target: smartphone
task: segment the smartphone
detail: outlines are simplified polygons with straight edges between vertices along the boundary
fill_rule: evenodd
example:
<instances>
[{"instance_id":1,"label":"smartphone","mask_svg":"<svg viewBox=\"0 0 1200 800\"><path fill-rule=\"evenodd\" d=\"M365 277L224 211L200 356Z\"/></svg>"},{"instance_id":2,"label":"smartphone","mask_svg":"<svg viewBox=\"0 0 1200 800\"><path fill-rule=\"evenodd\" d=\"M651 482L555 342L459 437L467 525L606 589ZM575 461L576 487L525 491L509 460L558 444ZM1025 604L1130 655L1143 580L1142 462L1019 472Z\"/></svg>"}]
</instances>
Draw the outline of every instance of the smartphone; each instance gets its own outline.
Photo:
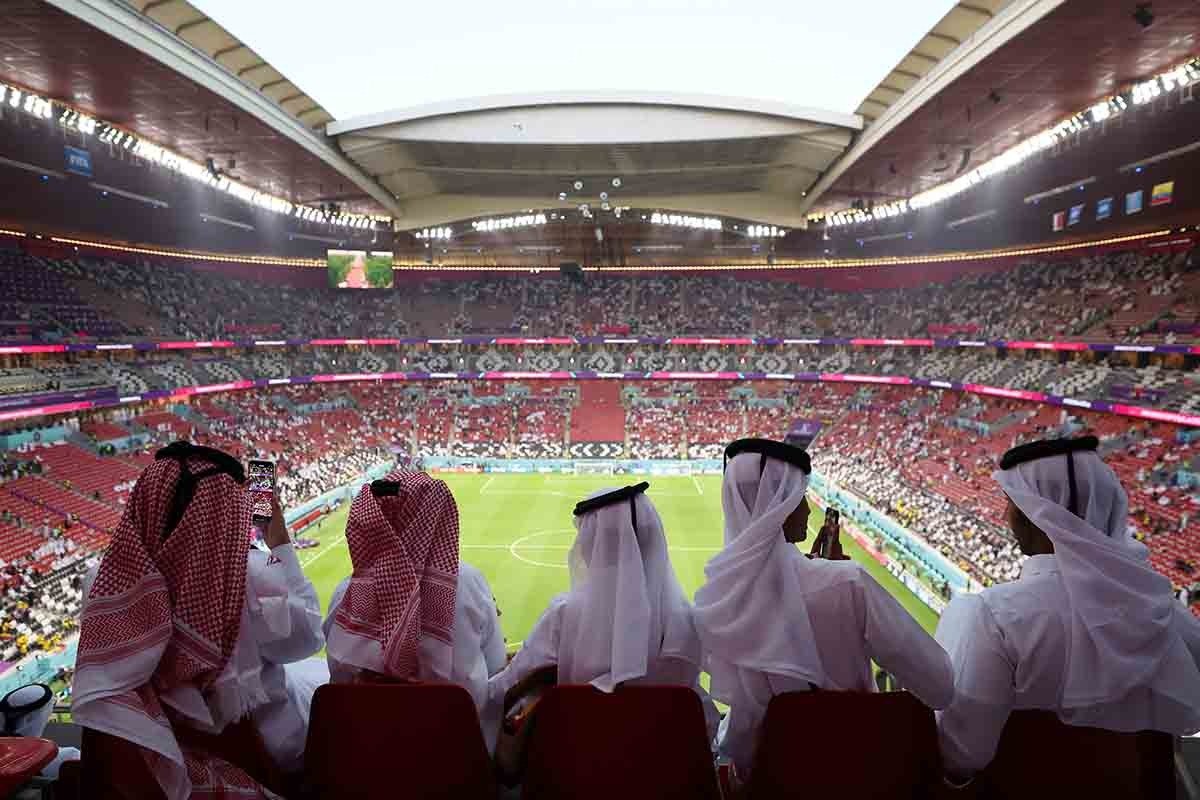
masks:
<instances>
[{"instance_id":1,"label":"smartphone","mask_svg":"<svg viewBox=\"0 0 1200 800\"><path fill-rule=\"evenodd\" d=\"M819 555L822 558L828 558L832 550L833 543L839 530L840 518L840 512L835 508L827 508L826 515L826 523L829 527L831 532L829 536L824 537L821 543Z\"/></svg>"},{"instance_id":2,"label":"smartphone","mask_svg":"<svg viewBox=\"0 0 1200 800\"><path fill-rule=\"evenodd\" d=\"M256 542L264 540L272 515L272 502L276 489L276 463L268 460L249 460L247 464L247 489L251 499L253 536Z\"/></svg>"}]
</instances>

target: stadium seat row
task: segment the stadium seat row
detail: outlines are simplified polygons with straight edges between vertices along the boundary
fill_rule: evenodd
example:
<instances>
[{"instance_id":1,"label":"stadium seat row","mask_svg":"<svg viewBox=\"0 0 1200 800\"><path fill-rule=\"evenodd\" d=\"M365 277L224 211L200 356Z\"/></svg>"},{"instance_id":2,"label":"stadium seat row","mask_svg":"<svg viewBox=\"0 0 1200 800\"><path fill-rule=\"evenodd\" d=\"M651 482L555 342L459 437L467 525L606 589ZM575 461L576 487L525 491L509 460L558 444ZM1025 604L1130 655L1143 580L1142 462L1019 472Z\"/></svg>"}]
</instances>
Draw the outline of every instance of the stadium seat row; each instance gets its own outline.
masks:
<instances>
[{"instance_id":1,"label":"stadium seat row","mask_svg":"<svg viewBox=\"0 0 1200 800\"><path fill-rule=\"evenodd\" d=\"M236 724L220 736L194 742L238 765L264 785L289 797L367 800L405 798L470 800L496 797L499 789L469 694L457 685L323 685L314 697L302 785L290 784L273 768L252 724ZM520 796L528 800L716 800L732 792L713 766L700 702L691 689L679 687L624 687L609 695L587 686L558 686L543 697L530 738ZM943 792L933 713L908 693L863 694L819 691L776 696L769 705L752 780L743 795L750 800L802 797L844 799L937 797ZM972 796L991 798L1169 798L1174 796L1174 743L1166 733L1123 734L1065 725L1046 712L1015 712L1008 722L994 763L972 786ZM153 798L163 796L133 744L86 730L79 781L87 798Z\"/></svg>"}]
</instances>

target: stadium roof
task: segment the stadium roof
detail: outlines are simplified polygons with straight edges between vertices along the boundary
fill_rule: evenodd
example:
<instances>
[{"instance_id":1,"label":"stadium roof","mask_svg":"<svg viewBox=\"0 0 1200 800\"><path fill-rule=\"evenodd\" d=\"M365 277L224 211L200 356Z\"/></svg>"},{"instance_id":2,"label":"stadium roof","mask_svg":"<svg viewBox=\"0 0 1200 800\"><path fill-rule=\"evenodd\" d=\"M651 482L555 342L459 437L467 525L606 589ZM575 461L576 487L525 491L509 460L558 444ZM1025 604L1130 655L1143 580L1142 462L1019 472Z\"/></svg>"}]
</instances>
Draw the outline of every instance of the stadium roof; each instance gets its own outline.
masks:
<instances>
[{"instance_id":1,"label":"stadium roof","mask_svg":"<svg viewBox=\"0 0 1200 800\"><path fill-rule=\"evenodd\" d=\"M875 205L905 198L954 178L1104 98L1170 68L1197 54L1200 31L1200 4L1193 0L1154 0L1152 25L1144 27L1131 18L1136 4L1122 0L1012 0L1006 3L977 0L960 4L934 31L950 31L947 21L962 17L962 9L971 4L994 13L972 32L948 33L924 40L913 53L937 46L946 51L936 64L937 52L905 61L883 83L895 91L874 92L859 112L872 119L861 137L806 198L815 211L842 211L856 200Z\"/></svg>"},{"instance_id":2,"label":"stadium roof","mask_svg":"<svg viewBox=\"0 0 1200 800\"><path fill-rule=\"evenodd\" d=\"M401 205L400 226L414 228L478 216L541 208L616 205L740 217L785 226L803 225L802 199L806 191L849 145L862 126L861 117L760 101L692 95L633 92L593 92L507 96L456 101L333 123L327 128L347 155L394 194Z\"/></svg>"},{"instance_id":3,"label":"stadium roof","mask_svg":"<svg viewBox=\"0 0 1200 800\"><path fill-rule=\"evenodd\" d=\"M252 187L303 204L339 203L348 211L390 215L395 200L332 146L319 129L331 116L249 49L183 0L10 0L4 4L4 25L0 30L0 80L77 108L201 163L210 157L223 168L236 161L230 175Z\"/></svg>"}]
</instances>

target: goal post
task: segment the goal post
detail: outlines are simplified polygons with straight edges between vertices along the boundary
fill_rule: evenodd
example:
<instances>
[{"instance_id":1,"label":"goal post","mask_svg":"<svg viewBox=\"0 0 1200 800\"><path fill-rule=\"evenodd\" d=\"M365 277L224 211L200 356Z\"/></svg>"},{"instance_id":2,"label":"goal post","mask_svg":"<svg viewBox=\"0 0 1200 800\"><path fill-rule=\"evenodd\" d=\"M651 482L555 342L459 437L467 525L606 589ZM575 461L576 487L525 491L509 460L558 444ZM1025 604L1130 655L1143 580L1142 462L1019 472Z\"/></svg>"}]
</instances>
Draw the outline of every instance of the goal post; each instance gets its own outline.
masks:
<instances>
[{"instance_id":1,"label":"goal post","mask_svg":"<svg viewBox=\"0 0 1200 800\"><path fill-rule=\"evenodd\" d=\"M572 474L579 475L611 475L615 474L617 465L615 461L585 460L587 461L575 461L572 465Z\"/></svg>"}]
</instances>

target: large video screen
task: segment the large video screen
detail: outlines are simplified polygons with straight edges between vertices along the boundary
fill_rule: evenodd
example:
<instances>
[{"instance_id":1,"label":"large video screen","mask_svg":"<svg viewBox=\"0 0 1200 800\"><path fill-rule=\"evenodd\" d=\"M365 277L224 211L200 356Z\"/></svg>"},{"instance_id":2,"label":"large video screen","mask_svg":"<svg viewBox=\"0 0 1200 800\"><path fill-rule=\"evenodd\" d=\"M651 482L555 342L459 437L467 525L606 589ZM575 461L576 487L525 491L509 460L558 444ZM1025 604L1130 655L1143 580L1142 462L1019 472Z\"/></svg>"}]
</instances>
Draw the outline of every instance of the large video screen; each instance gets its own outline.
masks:
<instances>
[{"instance_id":1,"label":"large video screen","mask_svg":"<svg viewBox=\"0 0 1200 800\"><path fill-rule=\"evenodd\" d=\"M390 252L334 250L329 250L327 254L327 269L329 286L335 288L364 289L378 289L391 288L393 284L392 256Z\"/></svg>"}]
</instances>

